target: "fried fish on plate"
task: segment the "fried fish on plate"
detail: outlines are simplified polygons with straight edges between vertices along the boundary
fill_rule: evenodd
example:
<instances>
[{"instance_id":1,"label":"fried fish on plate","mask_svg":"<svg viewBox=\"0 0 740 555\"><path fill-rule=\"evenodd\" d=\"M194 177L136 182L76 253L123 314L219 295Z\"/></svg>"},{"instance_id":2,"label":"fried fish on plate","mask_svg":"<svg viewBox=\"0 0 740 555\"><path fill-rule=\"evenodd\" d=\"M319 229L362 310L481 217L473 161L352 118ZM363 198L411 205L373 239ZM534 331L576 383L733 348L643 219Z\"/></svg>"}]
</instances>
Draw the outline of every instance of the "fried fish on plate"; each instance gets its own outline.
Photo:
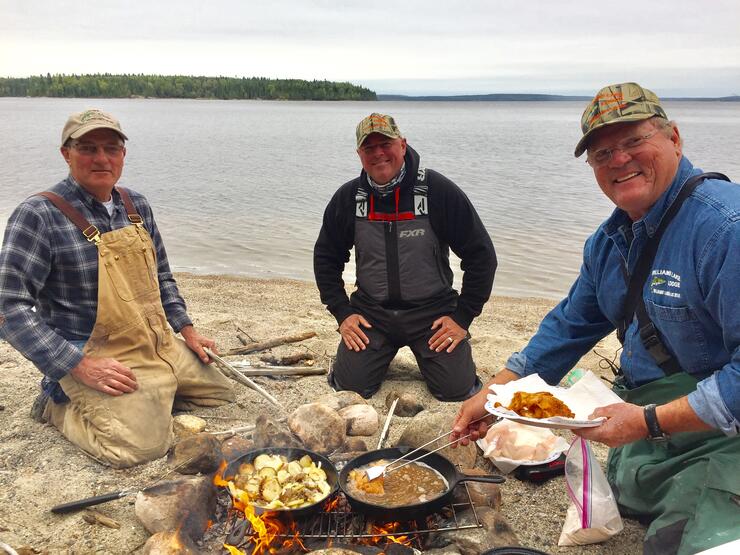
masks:
<instances>
[{"instance_id":1,"label":"fried fish on plate","mask_svg":"<svg viewBox=\"0 0 740 555\"><path fill-rule=\"evenodd\" d=\"M565 403L549 392L543 392L529 393L521 391L515 393L507 409L511 410L521 416L530 418L543 419L557 416L569 418L573 418L576 416ZM497 402L493 407L504 406Z\"/></svg>"}]
</instances>

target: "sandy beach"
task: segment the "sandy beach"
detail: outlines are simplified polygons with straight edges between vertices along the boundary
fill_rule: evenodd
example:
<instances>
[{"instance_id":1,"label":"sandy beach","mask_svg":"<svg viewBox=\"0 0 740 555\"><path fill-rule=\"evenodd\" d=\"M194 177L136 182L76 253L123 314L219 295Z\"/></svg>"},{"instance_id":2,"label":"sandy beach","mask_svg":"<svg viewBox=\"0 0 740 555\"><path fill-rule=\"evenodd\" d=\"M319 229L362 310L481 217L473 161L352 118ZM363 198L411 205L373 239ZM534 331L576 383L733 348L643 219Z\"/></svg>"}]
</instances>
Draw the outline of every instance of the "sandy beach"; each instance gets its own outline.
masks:
<instances>
[{"instance_id":1,"label":"sandy beach","mask_svg":"<svg viewBox=\"0 0 740 555\"><path fill-rule=\"evenodd\" d=\"M48 509L55 504L112 491L141 487L168 470L164 459L131 469L113 470L96 463L66 441L52 426L33 422L28 415L41 374L5 342L0 342L0 445L0 541L18 549L25 546L34 550L25 553L140 553L148 534L134 516L133 496L98 506L99 511L122 524L119 530L84 523L80 514L52 515ZM290 354L307 348L316 355L332 356L338 340L335 321L321 304L314 283L285 280L261 280L220 276L176 275L195 325L202 333L215 338L222 352L240 345L236 337L237 325L256 341L309 330L315 330L319 336L297 345L274 348L274 355ZM510 478L502 487L502 512L523 545L555 554L630 554L640 552L644 527L635 521L624 519L625 531L601 545L558 549L557 544L568 503L563 477L537 485ZM512 352L521 349L555 301L527 298L493 297L471 327L474 356L483 381L495 374ZM412 391L427 409L454 413L458 405L437 402L427 391L410 351L403 349L395 360L381 391L370 402L384 418L386 394L393 388ZM208 417L209 430L216 431L253 423L260 413L278 415L254 391L235 384L238 402L212 410L198 410L193 414ZM330 391L324 376L261 382L290 410ZM589 353L577 366L604 375L597 356ZM596 349L612 358L618 345L613 335L602 342ZM403 432L403 422L397 418L391 428L389 445ZM606 447L594 446L602 463L606 456Z\"/></svg>"}]
</instances>

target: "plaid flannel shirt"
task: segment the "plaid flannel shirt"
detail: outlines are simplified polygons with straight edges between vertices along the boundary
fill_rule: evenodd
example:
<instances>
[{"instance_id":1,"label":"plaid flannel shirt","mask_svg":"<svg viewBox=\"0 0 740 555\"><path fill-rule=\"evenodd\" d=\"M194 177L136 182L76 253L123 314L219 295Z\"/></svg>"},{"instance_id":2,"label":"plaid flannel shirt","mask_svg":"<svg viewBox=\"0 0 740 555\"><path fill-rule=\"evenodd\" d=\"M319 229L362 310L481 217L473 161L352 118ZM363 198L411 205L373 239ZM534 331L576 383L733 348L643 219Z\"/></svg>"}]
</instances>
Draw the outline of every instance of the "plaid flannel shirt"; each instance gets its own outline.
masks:
<instances>
[{"instance_id":1,"label":"plaid flannel shirt","mask_svg":"<svg viewBox=\"0 0 740 555\"><path fill-rule=\"evenodd\" d=\"M83 354L70 341L87 340L96 322L98 294L98 250L64 214L45 198L33 196L21 203L9 217L0 257L0 336L36 365L47 378L57 382L81 361ZM168 321L176 332L192 323L186 312L186 306L170 270L164 246L149 204L143 195L131 191L130 196L153 242L158 262L158 275L161 299ZM105 208L70 176L49 190L60 195L103 233L130 225L120 194L113 192L114 210L110 216Z\"/></svg>"}]
</instances>

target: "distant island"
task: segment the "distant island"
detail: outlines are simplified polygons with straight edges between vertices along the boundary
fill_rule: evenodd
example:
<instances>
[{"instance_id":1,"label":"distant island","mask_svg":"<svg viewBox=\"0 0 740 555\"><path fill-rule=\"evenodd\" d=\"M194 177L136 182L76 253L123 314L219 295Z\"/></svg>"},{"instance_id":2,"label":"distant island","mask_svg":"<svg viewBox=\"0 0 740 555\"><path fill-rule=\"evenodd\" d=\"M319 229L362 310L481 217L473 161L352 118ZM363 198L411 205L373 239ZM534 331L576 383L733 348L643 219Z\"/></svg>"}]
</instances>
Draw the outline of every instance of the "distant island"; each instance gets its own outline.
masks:
<instances>
[{"instance_id":1,"label":"distant island","mask_svg":"<svg viewBox=\"0 0 740 555\"><path fill-rule=\"evenodd\" d=\"M412 101L444 101L467 102L514 101L590 101L592 96L524 93L525 94L505 93L456 95L419 95L379 94L367 88L349 83L323 80L273 79L258 77L217 77L170 75L120 74L100 74L72 75L48 73L44 75L19 78L0 77L0 97L118 98L148 98L297 100ZM721 97L666 97L662 100L712 101L740 102L740 94Z\"/></svg>"},{"instance_id":2,"label":"distant island","mask_svg":"<svg viewBox=\"0 0 740 555\"><path fill-rule=\"evenodd\" d=\"M451 95L415 96L403 95L377 94L377 100L382 101L495 101L589 101L594 97L590 96L566 95L540 94L524 94L501 93L495 94ZM732 101L736 102L740 101L740 95L732 95L724 97L666 97L661 100L718 101Z\"/></svg>"},{"instance_id":3,"label":"distant island","mask_svg":"<svg viewBox=\"0 0 740 555\"><path fill-rule=\"evenodd\" d=\"M377 99L375 92L363 87L344 82L291 79L272 79L257 77L244 78L188 76L90 74L86 75L48 74L23 78L0 78L0 96L8 97L117 98L137 98L234 99L296 100L356 100L373 101Z\"/></svg>"}]
</instances>

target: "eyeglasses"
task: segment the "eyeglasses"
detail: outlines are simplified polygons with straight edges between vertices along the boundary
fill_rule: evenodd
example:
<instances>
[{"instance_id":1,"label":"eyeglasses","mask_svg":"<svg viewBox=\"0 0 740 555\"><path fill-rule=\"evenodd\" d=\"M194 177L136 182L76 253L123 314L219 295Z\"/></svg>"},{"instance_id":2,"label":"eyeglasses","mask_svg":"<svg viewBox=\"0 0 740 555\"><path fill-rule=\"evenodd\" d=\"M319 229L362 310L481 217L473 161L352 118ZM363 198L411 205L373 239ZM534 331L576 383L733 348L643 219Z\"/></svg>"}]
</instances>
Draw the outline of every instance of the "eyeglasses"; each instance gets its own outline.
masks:
<instances>
[{"instance_id":1,"label":"eyeglasses","mask_svg":"<svg viewBox=\"0 0 740 555\"><path fill-rule=\"evenodd\" d=\"M619 142L610 148L602 149L593 152L589 152L585 161L594 168L598 168L607 164L611 159L615 151L621 151L628 154L633 152L641 146L648 140L661 130L656 129L651 132L644 135L639 135L627 138Z\"/></svg>"},{"instance_id":2,"label":"eyeglasses","mask_svg":"<svg viewBox=\"0 0 740 555\"><path fill-rule=\"evenodd\" d=\"M370 145L365 146L361 146L360 149L364 154L369 154L375 151L376 148L379 148L385 151L391 149L395 143L392 141L385 141L383 142L377 143Z\"/></svg>"},{"instance_id":3,"label":"eyeglasses","mask_svg":"<svg viewBox=\"0 0 740 555\"><path fill-rule=\"evenodd\" d=\"M91 143L85 143L73 142L69 145L76 150L81 156L92 157L96 155L100 147L108 158L114 158L120 156L123 152L125 148L123 145L117 144L112 144L98 145Z\"/></svg>"}]
</instances>

